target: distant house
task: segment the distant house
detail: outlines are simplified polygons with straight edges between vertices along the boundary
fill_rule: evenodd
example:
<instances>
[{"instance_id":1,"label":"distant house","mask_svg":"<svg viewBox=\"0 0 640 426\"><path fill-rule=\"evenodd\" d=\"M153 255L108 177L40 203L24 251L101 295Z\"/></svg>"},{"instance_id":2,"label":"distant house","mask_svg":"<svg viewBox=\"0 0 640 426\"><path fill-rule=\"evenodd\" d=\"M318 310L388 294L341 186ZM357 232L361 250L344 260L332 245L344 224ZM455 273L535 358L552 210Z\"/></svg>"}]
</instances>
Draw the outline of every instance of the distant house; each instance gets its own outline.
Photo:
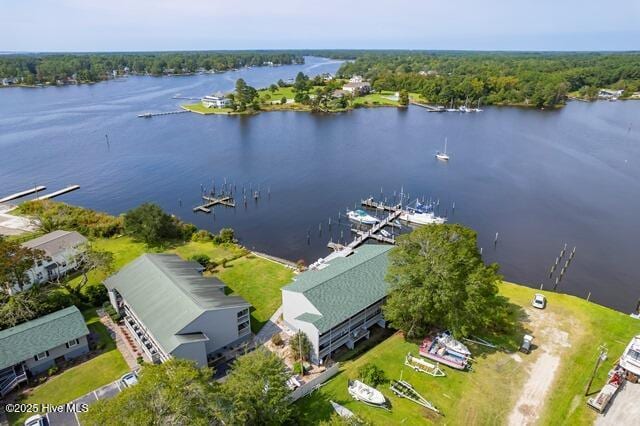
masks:
<instances>
[{"instance_id":1,"label":"distant house","mask_svg":"<svg viewBox=\"0 0 640 426\"><path fill-rule=\"evenodd\" d=\"M35 284L39 284L50 281L63 276L68 272L76 269L80 266L81 260L81 256L87 244L87 239L76 231L70 231L58 230L26 242L22 244L23 247L40 250L44 252L44 258L36 263L27 273L30 279L30 284L24 288L26 290ZM21 290L16 285L11 291L12 294Z\"/></svg>"},{"instance_id":2,"label":"distant house","mask_svg":"<svg viewBox=\"0 0 640 426\"><path fill-rule=\"evenodd\" d=\"M8 86L12 84L13 82L14 81L8 78L3 78L2 81L2 85L4 86Z\"/></svg>"},{"instance_id":3,"label":"distant house","mask_svg":"<svg viewBox=\"0 0 640 426\"><path fill-rule=\"evenodd\" d=\"M356 96L367 94L371 91L371 87L370 83L365 81L357 82L350 82L346 84L342 87L342 90Z\"/></svg>"},{"instance_id":4,"label":"distant house","mask_svg":"<svg viewBox=\"0 0 640 426\"><path fill-rule=\"evenodd\" d=\"M173 357L194 360L201 366L207 366L209 361L223 354L226 350L239 347L251 337L249 305L242 297L225 295L225 285L216 278L202 276L203 267L195 262L185 261L173 254L144 254L104 281L108 290L110 302L123 317L126 326L150 361L157 363L163 362Z\"/></svg>"},{"instance_id":5,"label":"distant house","mask_svg":"<svg viewBox=\"0 0 640 426\"><path fill-rule=\"evenodd\" d=\"M223 108L227 107L231 105L231 100L223 95L222 93L218 92L218 93L211 95L204 96L201 100L202 105L207 108Z\"/></svg>"},{"instance_id":6,"label":"distant house","mask_svg":"<svg viewBox=\"0 0 640 426\"><path fill-rule=\"evenodd\" d=\"M345 345L352 349L357 341L368 338L373 325L386 326L381 309L388 293L388 284L384 281L388 263L387 254L391 247L384 245L364 245L347 257L336 257L313 270L309 270L297 276L293 283L282 288L282 306L284 322L293 330L302 330L308 337L313 347L311 359L315 363L320 363L337 349Z\"/></svg>"},{"instance_id":7,"label":"distant house","mask_svg":"<svg viewBox=\"0 0 640 426\"><path fill-rule=\"evenodd\" d=\"M76 306L72 306L5 330L0 331L0 396L4 396L29 377L39 374L58 364L80 356L89 352L87 337L89 332L82 315Z\"/></svg>"},{"instance_id":8,"label":"distant house","mask_svg":"<svg viewBox=\"0 0 640 426\"><path fill-rule=\"evenodd\" d=\"M349 79L349 83L360 83L364 82L364 80L362 76L358 75L354 75Z\"/></svg>"},{"instance_id":9,"label":"distant house","mask_svg":"<svg viewBox=\"0 0 640 426\"><path fill-rule=\"evenodd\" d=\"M625 90L623 90L622 90L600 89L598 96L601 99L616 99L622 95L624 91Z\"/></svg>"}]
</instances>

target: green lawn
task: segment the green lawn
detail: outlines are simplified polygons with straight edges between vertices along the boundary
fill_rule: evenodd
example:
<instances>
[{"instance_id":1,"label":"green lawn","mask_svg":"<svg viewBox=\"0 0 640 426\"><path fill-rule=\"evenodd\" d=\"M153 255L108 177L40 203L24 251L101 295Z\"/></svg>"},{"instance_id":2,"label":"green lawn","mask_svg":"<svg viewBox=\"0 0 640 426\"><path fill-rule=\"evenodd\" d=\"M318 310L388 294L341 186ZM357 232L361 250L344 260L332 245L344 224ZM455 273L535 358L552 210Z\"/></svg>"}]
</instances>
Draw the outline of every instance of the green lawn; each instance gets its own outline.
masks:
<instances>
[{"instance_id":1,"label":"green lawn","mask_svg":"<svg viewBox=\"0 0 640 426\"><path fill-rule=\"evenodd\" d=\"M231 108L208 108L202 105L201 102L197 102L197 103L181 105L182 108L189 111L205 115L216 114L226 115L231 114L239 114L238 112L234 112Z\"/></svg>"},{"instance_id":2,"label":"green lawn","mask_svg":"<svg viewBox=\"0 0 640 426\"><path fill-rule=\"evenodd\" d=\"M444 367L447 377L436 378L411 370L403 366L403 358L407 352L418 353L418 342L408 342L398 333L370 350L342 364L341 373L317 391L297 403L303 422L310 423L328 419L333 411L328 401L332 400L345 406L361 417L375 424L505 424L528 377L528 367L535 362L540 352L533 351L530 355L518 354L520 363L508 352L491 350L472 344L468 345L474 354L473 372L460 372ZM585 403L584 388L589 379L599 343L607 343L611 360L616 359L632 336L640 331L640 323L628 316L572 296L550 293L546 293L549 303L542 315L552 315L554 326L568 333L571 346L563 352L553 387L553 392L549 392L538 424L591 424L597 415ZM438 416L409 401L395 397L385 385L378 387L393 404L390 412L368 406L351 399L347 392L347 379L356 377L357 368L368 361L384 369L388 378L397 379L400 375L440 409L444 416ZM501 292L513 305L515 314L525 319L534 290L508 283L500 285ZM490 336L489 340L512 349L525 330L537 337L533 343L543 344L542 331L526 321L514 336ZM611 362L599 369L592 390L596 391L604 384Z\"/></svg>"},{"instance_id":3,"label":"green lawn","mask_svg":"<svg viewBox=\"0 0 640 426\"><path fill-rule=\"evenodd\" d=\"M248 255L228 263L217 275L228 287L231 294L240 295L252 304L251 317L251 326L254 333L258 332L259 330L281 304L281 295L280 288L284 285L290 283L293 277L293 272L282 265L253 255Z\"/></svg>"},{"instance_id":4,"label":"green lawn","mask_svg":"<svg viewBox=\"0 0 640 426\"><path fill-rule=\"evenodd\" d=\"M279 87L277 91L273 92L267 88L258 90L258 94L261 99L264 99L266 95L269 95L271 101L280 101L284 97L288 99L292 99L295 97L295 93L293 91L293 87L290 86L286 87ZM313 93L313 90L310 92Z\"/></svg>"},{"instance_id":5,"label":"green lawn","mask_svg":"<svg viewBox=\"0 0 640 426\"><path fill-rule=\"evenodd\" d=\"M24 398L21 403L53 404L57 405L67 403L93 390L116 380L129 370L128 366L109 335L108 331L100 321L94 310L83 312L88 326L91 331L97 334L105 346L103 353L77 366L71 368L48 380L43 384L37 387ZM21 424L30 414L9 416L12 424Z\"/></svg>"},{"instance_id":6,"label":"green lawn","mask_svg":"<svg viewBox=\"0 0 640 426\"><path fill-rule=\"evenodd\" d=\"M193 255L200 254L205 254L218 263L225 259L231 260L247 254L246 250L234 244L214 244L211 242L189 242L169 251L177 254L184 259L190 259Z\"/></svg>"},{"instance_id":7,"label":"green lawn","mask_svg":"<svg viewBox=\"0 0 640 426\"><path fill-rule=\"evenodd\" d=\"M396 92L384 91L377 93L372 93L367 95L354 98L353 103L354 106L378 106L376 105L385 106L398 106L398 102L387 98L395 95Z\"/></svg>"}]
</instances>

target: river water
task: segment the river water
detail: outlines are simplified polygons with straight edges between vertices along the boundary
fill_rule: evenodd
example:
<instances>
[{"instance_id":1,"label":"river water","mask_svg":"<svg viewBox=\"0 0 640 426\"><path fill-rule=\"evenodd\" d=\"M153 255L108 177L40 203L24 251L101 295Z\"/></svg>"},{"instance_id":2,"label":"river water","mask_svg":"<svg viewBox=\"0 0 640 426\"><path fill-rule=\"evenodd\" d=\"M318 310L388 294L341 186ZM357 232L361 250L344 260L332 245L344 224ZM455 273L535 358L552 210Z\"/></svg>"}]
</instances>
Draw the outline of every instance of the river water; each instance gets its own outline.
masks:
<instances>
[{"instance_id":1,"label":"river water","mask_svg":"<svg viewBox=\"0 0 640 426\"><path fill-rule=\"evenodd\" d=\"M249 116L205 116L185 114L139 119L138 112L175 110L182 101L171 98L177 94L196 97L219 90L232 90L238 77L259 88L294 76L299 71L311 74L336 71L340 63L309 57L304 65L247 69L223 74L176 77L136 77L90 85L40 89L0 89L0 196L40 184L51 190L78 183L82 189L58 198L62 201L118 214L149 200L184 219L210 231L232 226L245 246L281 257L310 262L327 254L327 241L350 237L346 224L337 225L338 214L368 195L393 197L394 191L440 200L440 213L477 230L486 261L500 263L503 276L512 281L550 288L556 280L547 273L566 242L569 251L576 246L576 254L557 289L585 298L590 291L592 300L629 312L640 295L640 259L638 254L640 199L640 102L572 103L559 111L541 111L513 108L487 108L480 114L429 113L419 107L362 109L343 114L325 115L294 112L275 112ZM200 187L221 186L226 178L237 190L261 187L261 200L233 209L217 207L214 215L194 214L191 208L199 203ZM450 163L437 162L433 155L447 137ZM333 223L330 236L327 220Z\"/></svg>"}]
</instances>

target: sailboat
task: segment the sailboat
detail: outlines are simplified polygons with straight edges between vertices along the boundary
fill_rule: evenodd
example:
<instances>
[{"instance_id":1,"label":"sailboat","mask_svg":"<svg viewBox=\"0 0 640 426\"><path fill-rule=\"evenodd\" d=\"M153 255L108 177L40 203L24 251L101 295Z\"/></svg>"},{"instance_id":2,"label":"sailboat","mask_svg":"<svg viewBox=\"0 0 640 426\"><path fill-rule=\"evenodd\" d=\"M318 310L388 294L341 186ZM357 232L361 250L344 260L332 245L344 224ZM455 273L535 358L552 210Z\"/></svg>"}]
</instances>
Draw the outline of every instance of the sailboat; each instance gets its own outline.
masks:
<instances>
[{"instance_id":1,"label":"sailboat","mask_svg":"<svg viewBox=\"0 0 640 426\"><path fill-rule=\"evenodd\" d=\"M336 413L341 417L349 419L349 418L356 419L356 417L354 413L350 410L343 406L331 400L329 401Z\"/></svg>"},{"instance_id":2,"label":"sailboat","mask_svg":"<svg viewBox=\"0 0 640 426\"><path fill-rule=\"evenodd\" d=\"M360 223L369 225L373 225L379 222L377 218L368 214L363 210L357 209L359 210L349 211L347 213L348 218L352 220Z\"/></svg>"},{"instance_id":3,"label":"sailboat","mask_svg":"<svg viewBox=\"0 0 640 426\"><path fill-rule=\"evenodd\" d=\"M444 151L442 152L437 151L435 156L438 160L447 161L448 161L450 157L448 156L446 152L447 150L447 138L445 138L445 140Z\"/></svg>"}]
</instances>

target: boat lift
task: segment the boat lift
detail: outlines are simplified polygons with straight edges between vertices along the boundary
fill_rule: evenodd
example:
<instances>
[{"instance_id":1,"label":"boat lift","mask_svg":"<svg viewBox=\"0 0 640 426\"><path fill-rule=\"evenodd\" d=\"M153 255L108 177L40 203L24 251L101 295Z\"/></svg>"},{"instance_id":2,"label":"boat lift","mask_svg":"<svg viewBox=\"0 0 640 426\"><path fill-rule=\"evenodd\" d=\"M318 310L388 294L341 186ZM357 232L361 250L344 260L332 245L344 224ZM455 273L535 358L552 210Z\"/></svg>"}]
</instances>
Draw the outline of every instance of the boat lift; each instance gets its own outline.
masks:
<instances>
[{"instance_id":1,"label":"boat lift","mask_svg":"<svg viewBox=\"0 0 640 426\"><path fill-rule=\"evenodd\" d=\"M420 358L412 356L412 354L408 353L405 358L404 364L409 367L413 369L430 375L436 377L442 377L446 376L445 372L439 368L439 364L436 363L435 365Z\"/></svg>"},{"instance_id":2,"label":"boat lift","mask_svg":"<svg viewBox=\"0 0 640 426\"><path fill-rule=\"evenodd\" d=\"M441 414L439 410L432 404L427 400L418 392L413 388L411 384L401 379L402 380L391 380L390 390L397 396L402 398L406 398L415 403L433 411L436 413Z\"/></svg>"}]
</instances>

